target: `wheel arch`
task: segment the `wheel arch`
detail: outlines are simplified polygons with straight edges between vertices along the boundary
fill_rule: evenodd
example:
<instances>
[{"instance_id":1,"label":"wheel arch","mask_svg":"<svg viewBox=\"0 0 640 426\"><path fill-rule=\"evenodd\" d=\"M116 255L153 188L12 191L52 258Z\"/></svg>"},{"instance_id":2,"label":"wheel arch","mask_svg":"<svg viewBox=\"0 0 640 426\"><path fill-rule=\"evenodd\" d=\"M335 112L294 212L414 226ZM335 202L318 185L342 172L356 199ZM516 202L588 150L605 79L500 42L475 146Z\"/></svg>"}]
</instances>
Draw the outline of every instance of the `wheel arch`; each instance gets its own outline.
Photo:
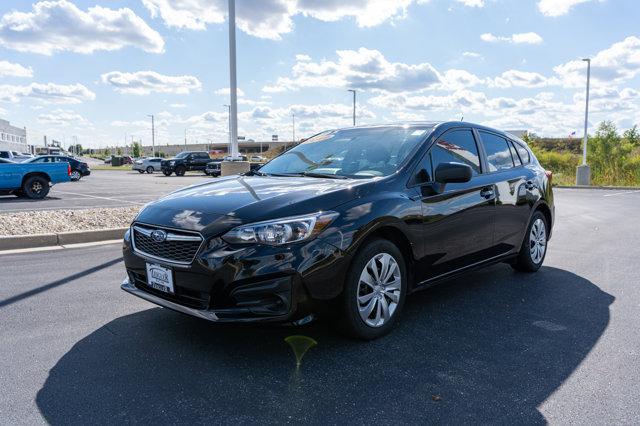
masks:
<instances>
[{"instance_id":1,"label":"wheel arch","mask_svg":"<svg viewBox=\"0 0 640 426\"><path fill-rule=\"evenodd\" d=\"M47 173L43 172L29 172L23 176L21 183L20 188L22 188L28 179L32 177L41 177L45 179L49 183L51 183L51 179L49 175Z\"/></svg>"}]
</instances>

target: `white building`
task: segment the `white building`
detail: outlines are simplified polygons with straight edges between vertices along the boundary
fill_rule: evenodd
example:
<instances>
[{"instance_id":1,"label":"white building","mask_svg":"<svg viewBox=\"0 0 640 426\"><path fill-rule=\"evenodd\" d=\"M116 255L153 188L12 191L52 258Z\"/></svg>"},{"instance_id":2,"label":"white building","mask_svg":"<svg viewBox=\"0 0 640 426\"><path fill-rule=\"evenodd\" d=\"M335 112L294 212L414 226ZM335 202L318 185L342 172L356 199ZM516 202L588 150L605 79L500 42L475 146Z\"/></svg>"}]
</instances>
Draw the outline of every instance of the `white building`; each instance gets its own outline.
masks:
<instances>
[{"instance_id":1,"label":"white building","mask_svg":"<svg viewBox=\"0 0 640 426\"><path fill-rule=\"evenodd\" d=\"M31 152L30 146L28 145L26 128L21 128L13 126L8 121L0 119L0 150L7 150L21 152Z\"/></svg>"}]
</instances>

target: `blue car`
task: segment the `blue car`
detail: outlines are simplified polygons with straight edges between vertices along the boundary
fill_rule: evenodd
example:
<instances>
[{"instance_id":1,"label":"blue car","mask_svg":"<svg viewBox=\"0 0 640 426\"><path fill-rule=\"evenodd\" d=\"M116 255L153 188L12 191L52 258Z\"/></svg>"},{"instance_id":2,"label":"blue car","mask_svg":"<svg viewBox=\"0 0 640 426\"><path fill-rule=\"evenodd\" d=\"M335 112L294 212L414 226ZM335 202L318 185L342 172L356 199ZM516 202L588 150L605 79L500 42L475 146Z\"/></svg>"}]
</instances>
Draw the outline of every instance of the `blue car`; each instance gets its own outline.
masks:
<instances>
[{"instance_id":1,"label":"blue car","mask_svg":"<svg viewBox=\"0 0 640 426\"><path fill-rule=\"evenodd\" d=\"M17 163L4 159L0 159L0 195L6 195L13 194L17 196L22 196L34 199L41 199L46 197L52 185L70 181L72 172L69 163L61 163L63 162L38 164L28 163Z\"/></svg>"}]
</instances>

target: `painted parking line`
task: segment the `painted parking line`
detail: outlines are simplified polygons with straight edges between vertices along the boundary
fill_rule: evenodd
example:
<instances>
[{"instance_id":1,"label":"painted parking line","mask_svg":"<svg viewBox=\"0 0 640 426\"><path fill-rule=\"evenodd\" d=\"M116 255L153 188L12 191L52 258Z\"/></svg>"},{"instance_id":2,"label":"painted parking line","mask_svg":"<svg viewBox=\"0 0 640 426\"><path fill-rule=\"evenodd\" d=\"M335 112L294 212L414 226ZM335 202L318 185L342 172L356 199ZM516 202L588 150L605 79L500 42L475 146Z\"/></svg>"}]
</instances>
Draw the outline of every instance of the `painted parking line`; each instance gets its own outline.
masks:
<instances>
[{"instance_id":1,"label":"painted parking line","mask_svg":"<svg viewBox=\"0 0 640 426\"><path fill-rule=\"evenodd\" d=\"M96 199L106 200L125 203L128 203L136 205L144 205L145 203L120 199L116 198L98 196L86 194L77 193L64 191L59 191L58 189L57 193L66 194L71 195L91 198Z\"/></svg>"},{"instance_id":2,"label":"painted parking line","mask_svg":"<svg viewBox=\"0 0 640 426\"><path fill-rule=\"evenodd\" d=\"M636 193L640 193L640 190L629 190L631 191L617 192L619 193L607 194L603 196L605 197L610 197L615 196L632 194Z\"/></svg>"}]
</instances>

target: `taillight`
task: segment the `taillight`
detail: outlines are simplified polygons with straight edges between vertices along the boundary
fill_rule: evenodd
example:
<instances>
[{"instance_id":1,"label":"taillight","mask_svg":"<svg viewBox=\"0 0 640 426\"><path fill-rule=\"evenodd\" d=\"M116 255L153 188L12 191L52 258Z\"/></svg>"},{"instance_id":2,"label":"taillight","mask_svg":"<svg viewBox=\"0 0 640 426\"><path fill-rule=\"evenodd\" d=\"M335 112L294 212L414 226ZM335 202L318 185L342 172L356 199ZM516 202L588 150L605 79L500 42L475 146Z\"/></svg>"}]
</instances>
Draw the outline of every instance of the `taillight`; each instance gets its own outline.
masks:
<instances>
[{"instance_id":1,"label":"taillight","mask_svg":"<svg viewBox=\"0 0 640 426\"><path fill-rule=\"evenodd\" d=\"M68 176L71 176L72 170L70 164L68 164Z\"/></svg>"},{"instance_id":2,"label":"taillight","mask_svg":"<svg viewBox=\"0 0 640 426\"><path fill-rule=\"evenodd\" d=\"M553 172L549 170L545 170L545 174L547 177L549 184L553 183L552 182Z\"/></svg>"}]
</instances>

